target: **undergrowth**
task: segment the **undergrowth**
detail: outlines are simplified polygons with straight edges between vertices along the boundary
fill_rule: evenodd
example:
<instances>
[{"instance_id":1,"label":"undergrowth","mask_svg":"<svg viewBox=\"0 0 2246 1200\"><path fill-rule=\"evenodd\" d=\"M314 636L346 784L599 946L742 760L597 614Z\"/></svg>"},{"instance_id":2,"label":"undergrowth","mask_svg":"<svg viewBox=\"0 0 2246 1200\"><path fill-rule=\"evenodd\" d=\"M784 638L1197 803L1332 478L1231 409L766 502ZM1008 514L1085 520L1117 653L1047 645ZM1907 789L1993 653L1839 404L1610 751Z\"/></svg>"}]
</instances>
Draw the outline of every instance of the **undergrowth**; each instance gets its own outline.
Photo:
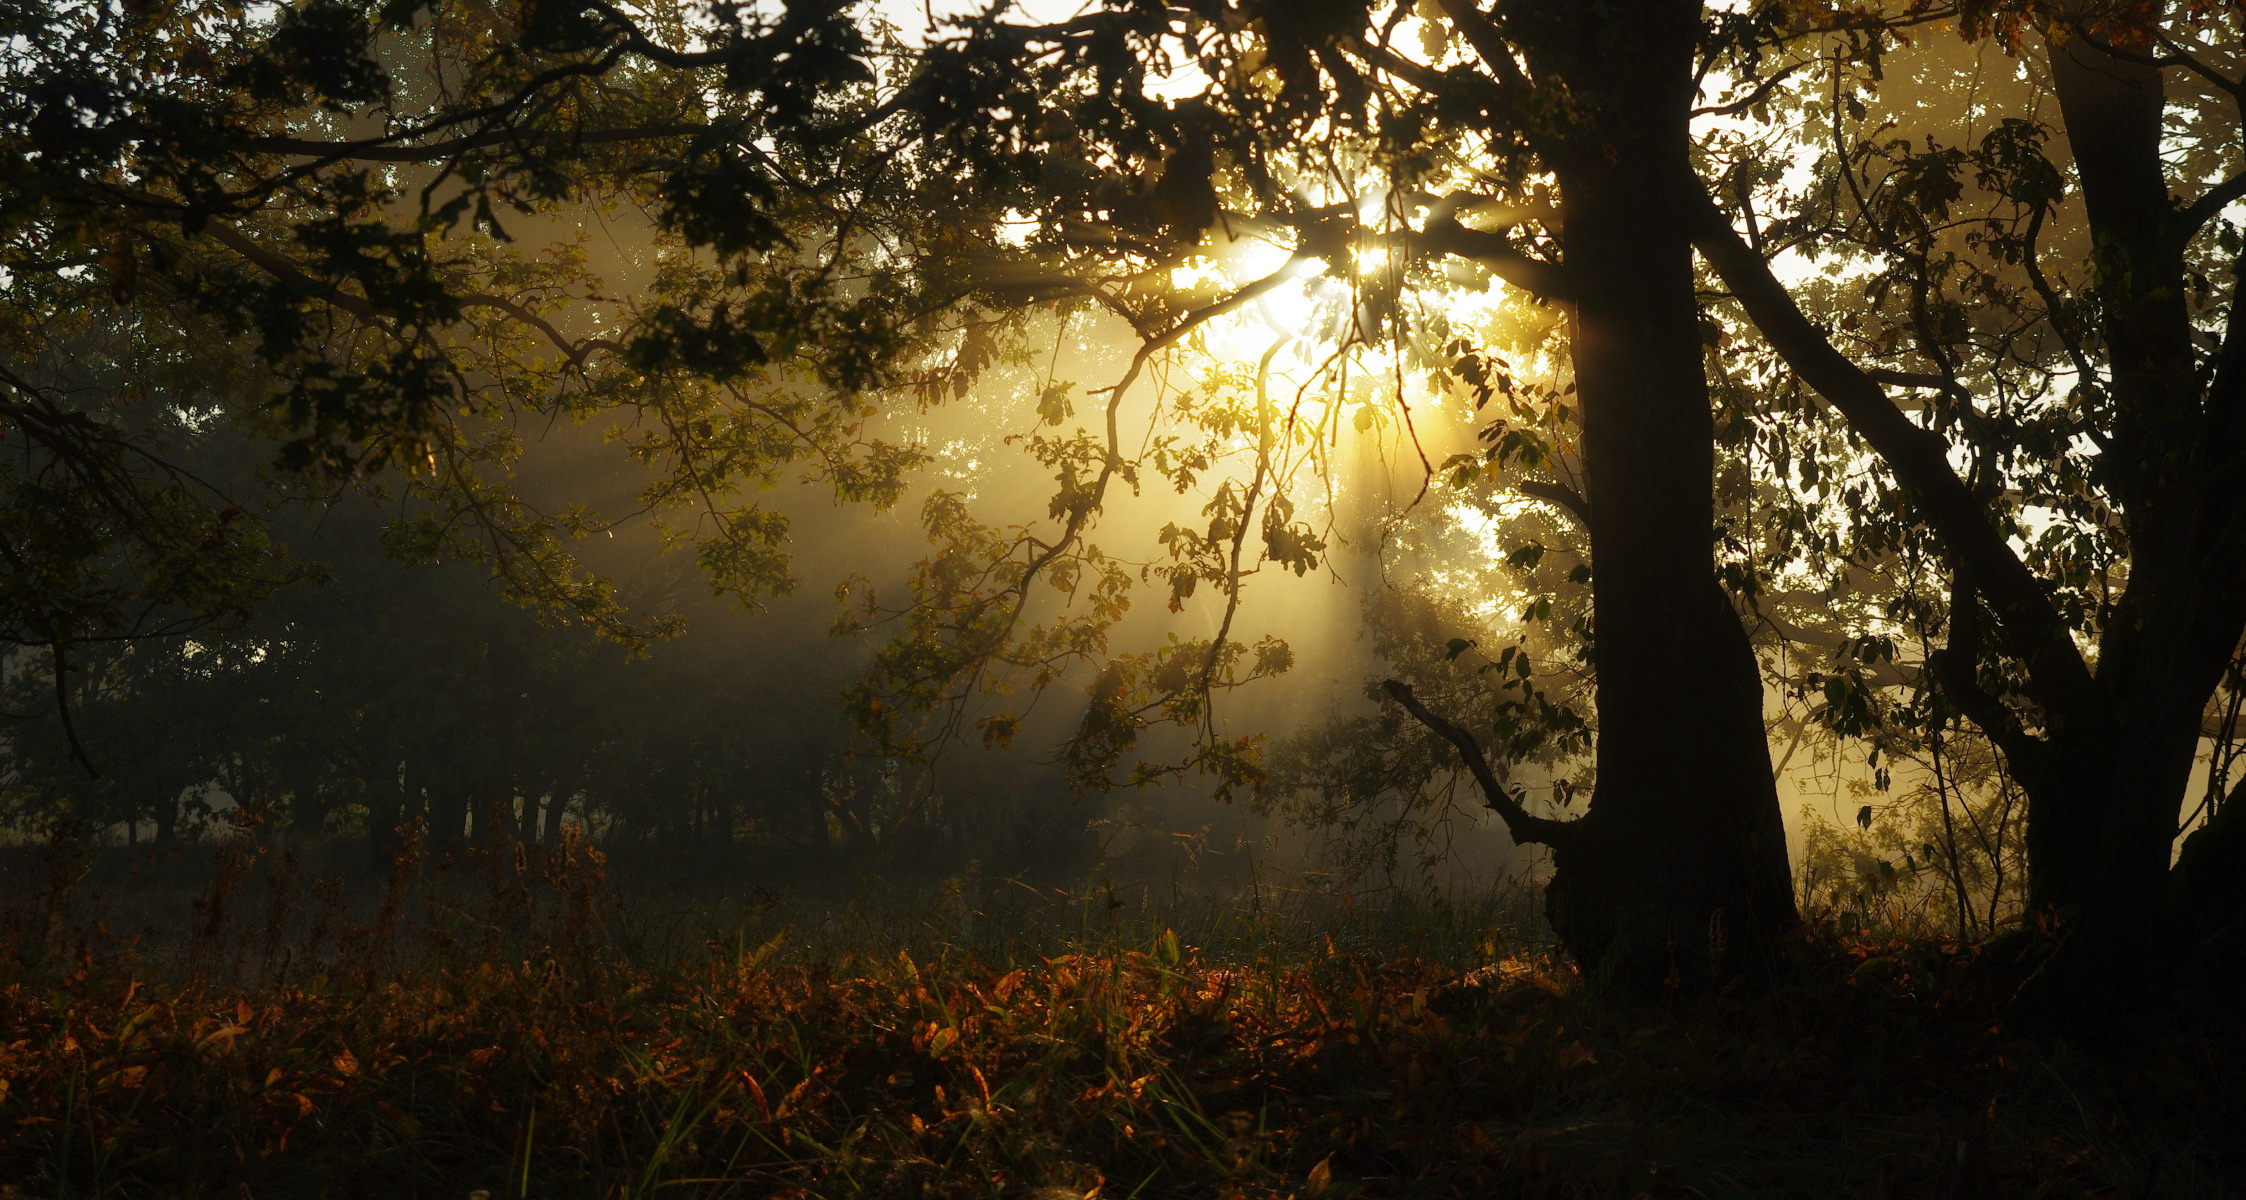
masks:
<instances>
[{"instance_id":1,"label":"undergrowth","mask_svg":"<svg viewBox=\"0 0 2246 1200\"><path fill-rule=\"evenodd\" d=\"M1188 1197L2229 1195L2240 1176L2239 1055L2233 1041L2172 1029L2127 1065L2044 1052L2004 1035L1997 1017L2022 964L1966 945L1813 927L1797 943L1793 978L1771 993L1656 1011L1603 1002L1567 963L1442 900L1322 910L1323 932L1256 892L1202 908L1184 936L1108 888L1044 895L1042 908L992 916L987 900L1028 884L937 888L891 930L759 904L730 931L654 921L607 894L591 847L491 845L443 870L410 854L380 892L358 905L243 841L221 855L185 938L160 956L71 905L84 860L63 839L49 850L46 883L20 889L2 922L9 980L0 987L0 1181L3 1197L441 1197L451 1200L551 1197Z\"/></svg>"}]
</instances>

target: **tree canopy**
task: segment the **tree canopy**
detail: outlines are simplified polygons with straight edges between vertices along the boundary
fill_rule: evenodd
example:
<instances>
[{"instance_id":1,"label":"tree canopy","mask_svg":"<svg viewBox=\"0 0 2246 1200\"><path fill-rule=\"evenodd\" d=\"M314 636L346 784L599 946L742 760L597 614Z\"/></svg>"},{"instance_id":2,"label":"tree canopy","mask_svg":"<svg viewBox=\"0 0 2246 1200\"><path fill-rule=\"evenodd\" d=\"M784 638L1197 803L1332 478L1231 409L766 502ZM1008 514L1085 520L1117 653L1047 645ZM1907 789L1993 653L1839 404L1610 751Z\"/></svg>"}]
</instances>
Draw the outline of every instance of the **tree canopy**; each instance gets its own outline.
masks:
<instances>
[{"instance_id":1,"label":"tree canopy","mask_svg":"<svg viewBox=\"0 0 2246 1200\"><path fill-rule=\"evenodd\" d=\"M994 5L910 37L844 5L368 4L327 0L266 10L162 4L9 8L0 257L9 291L7 386L7 639L47 650L58 696L76 643L242 619L292 572L243 487L180 450L216 421L272 439L286 490L395 489L389 545L406 558L480 557L518 600L629 642L664 630L571 556L569 539L610 527L580 496L544 505L513 477L541 421L606 428L646 472L631 505L664 516L718 591L751 606L793 587L789 514L761 492L797 478L881 506L918 494L931 551L905 577L850 580L842 628L882 638L847 701L864 752L910 762L957 741L1007 745L1054 684L1089 688L1059 755L1080 787L1203 775L1218 791L1353 804L1425 791L1462 762L1516 837L1555 848L1550 916L1572 951L1652 994L1764 971L1796 917L1769 738L1827 735L1934 771L1977 760L2026 795L2027 906L2071 933L2022 1010L2077 1030L2104 1027L2181 975L2235 988L2246 863L2229 795L2246 593L2237 276L2239 14L2227 6L1619 3L1097 4L1061 19ZM1218 697L1290 669L1284 630L1250 640L1250 581L1429 545L1484 520L1515 578L1482 584L1519 616L1396 637L1375 712L1292 742L1275 783L1258 738L1220 719ZM973 436L985 454L1027 454L1051 483L1020 511L997 511L969 486L911 491L942 454L913 431L949 405L1003 413ZM1212 632L1143 647L1118 631L1139 597L1212 613ZM628 289L602 279L584 223L636 220ZM1394 502L1349 476L1349 437L1407 457ZM1151 548L1097 540L1132 499L1169 516ZM1058 378L1098 330L1125 348L1096 384ZM1960 929L1971 905L1952 841Z\"/></svg>"}]
</instances>

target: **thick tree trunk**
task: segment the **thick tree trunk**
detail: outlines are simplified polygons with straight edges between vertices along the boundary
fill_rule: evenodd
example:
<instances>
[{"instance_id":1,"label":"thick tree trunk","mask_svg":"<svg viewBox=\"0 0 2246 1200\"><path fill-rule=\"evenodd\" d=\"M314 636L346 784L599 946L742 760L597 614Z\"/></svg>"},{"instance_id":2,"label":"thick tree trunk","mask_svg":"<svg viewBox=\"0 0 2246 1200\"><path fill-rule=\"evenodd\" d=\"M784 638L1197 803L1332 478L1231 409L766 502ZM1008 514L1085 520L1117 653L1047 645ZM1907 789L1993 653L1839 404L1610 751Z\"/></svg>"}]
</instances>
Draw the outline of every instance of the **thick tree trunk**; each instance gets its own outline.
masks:
<instances>
[{"instance_id":1,"label":"thick tree trunk","mask_svg":"<svg viewBox=\"0 0 2246 1200\"><path fill-rule=\"evenodd\" d=\"M2171 951L2182 973L2184 990L2198 992L2220 1004L2231 1004L2246 987L2246 781L2241 781L2209 821L2185 840L2169 881L2167 922L2172 934Z\"/></svg>"},{"instance_id":2,"label":"thick tree trunk","mask_svg":"<svg viewBox=\"0 0 2246 1200\"><path fill-rule=\"evenodd\" d=\"M2031 870L2030 906L2065 931L2059 950L2020 995L2015 1014L2030 1031L2061 1033L2090 1042L2124 1042L2140 1035L2147 1010L2163 994L2192 939L2188 932L2171 934L2171 918L2187 895L2172 887L2170 861L2179 806L2196 759L2200 704L2213 682L2187 703L2188 685L2115 705L2118 715L2104 730L2082 732L2077 745L2054 753L2049 768L2027 788L2030 802L2028 845ZM2206 894L2222 894L2219 839L2207 842Z\"/></svg>"},{"instance_id":3,"label":"thick tree trunk","mask_svg":"<svg viewBox=\"0 0 2246 1200\"><path fill-rule=\"evenodd\" d=\"M2061 919L2067 941L2021 997L2020 1014L2028 1023L2094 1041L2131 1037L2193 944L2219 935L2221 916L2190 911L2190 905L2223 900L2237 847L2223 830L2201 840L2192 871L2170 875L2176 820L2198 750L2201 716L2246 622L2242 559L2230 527L2239 515L2236 499L2209 493L2234 448L2206 424L2211 398L2198 376L2186 298L2182 238L2160 155L2164 96L2159 69L2119 59L2078 36L2050 48L2053 76L2093 231L2109 375L2110 445L2103 457L2132 540L2130 579L2102 638L2097 671L2098 711L2055 712L2043 764L2030 777L2032 902Z\"/></svg>"},{"instance_id":4,"label":"thick tree trunk","mask_svg":"<svg viewBox=\"0 0 2246 1200\"><path fill-rule=\"evenodd\" d=\"M2081 736L2037 746L2033 755L2017 755L2006 764L2028 801L2023 839L2027 858L2027 907L2036 913L2075 913L2086 905L2101 853L2098 843L2098 816L2107 797L2107 770L2111 747L2105 736L2083 731Z\"/></svg>"},{"instance_id":5,"label":"thick tree trunk","mask_svg":"<svg viewBox=\"0 0 2246 1200\"><path fill-rule=\"evenodd\" d=\"M1588 814L1557 849L1548 906L1555 927L1578 960L1642 994L1699 989L1739 974L1767 975L1776 961L1775 937L1797 921L1763 719L1760 671L1748 640L1713 575L1714 431L1693 273L1688 127L1699 5L1643 0L1638 3L1553 8L1550 62L1537 64L1588 100L1587 123L1554 158L1560 188L1592 549L1598 731L1596 791Z\"/></svg>"}]
</instances>

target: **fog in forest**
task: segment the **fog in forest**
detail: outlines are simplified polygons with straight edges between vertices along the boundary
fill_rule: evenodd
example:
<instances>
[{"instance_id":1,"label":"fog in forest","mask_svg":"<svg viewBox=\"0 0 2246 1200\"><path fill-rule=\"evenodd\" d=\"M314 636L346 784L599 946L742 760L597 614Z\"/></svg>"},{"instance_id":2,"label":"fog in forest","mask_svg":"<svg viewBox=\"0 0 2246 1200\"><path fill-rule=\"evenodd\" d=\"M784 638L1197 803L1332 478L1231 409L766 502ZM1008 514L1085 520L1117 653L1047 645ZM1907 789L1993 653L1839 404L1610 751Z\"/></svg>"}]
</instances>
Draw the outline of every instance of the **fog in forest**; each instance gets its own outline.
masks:
<instances>
[{"instance_id":1,"label":"fog in forest","mask_svg":"<svg viewBox=\"0 0 2246 1200\"><path fill-rule=\"evenodd\" d=\"M1121 885L1227 893L1266 874L1328 897L1467 888L1529 895L1550 869L1545 850L1516 845L1448 747L1387 700L1384 679L1432 694L1499 747L1502 783L1537 815L1580 816L1594 788L1590 566L1568 306L1506 282L1472 255L1409 263L1396 241L1306 257L1290 227L1228 212L1179 258L1090 302L1038 303L914 325L918 378L857 409L835 408L812 371L777 363L740 382L593 402L609 339L714 281L724 256L667 226L655 191L621 188L491 218L472 259L537 299L538 318L452 329L467 353L446 464L396 464L337 483L272 470L272 427L215 416L266 386L244 349L201 344L219 365L168 377L182 450L281 547L270 595L200 630L85 642L60 669L61 642L11 649L1 803L18 877L58 831L127 860L283 841L369 886L401 844L461 851L499 832L533 845L587 837L637 886L819 892L980 877L1075 893ZM1874 728L1927 696L1941 569L1910 543L1839 550L1863 502L1831 481L1878 478L1863 447L1792 427L1815 409L1740 416L1787 387L1710 281L1703 284L1711 388L1729 426L1714 475L1725 570L1781 564L1732 596L1759 663L1772 771L1801 903L1852 912L1930 907L1939 841L1957 901L1993 926L2020 912L2020 795L1988 740ZM1724 187L1802 209L1803 231L1841 200L1830 160L1750 149L1766 130L1844 114L1895 148L1990 145L2034 125L2036 153L2066 159L2046 64L1992 40L1906 38L1837 110L1805 91L1779 117L1734 105L1695 116L1704 151L1737 154ZM1890 324L1866 344L1889 349L1909 324L1864 247L1802 233L1770 254L1769 269L1854 336L1861 308ZM90 321L55 353L55 378L123 398L120 347L159 330L192 343L209 331L156 314ZM1006 296L1050 286L1007 255L1030 242L1034 220L1010 210L962 270ZM478 193L465 177L405 159L384 168L389 220ZM2228 779L2235 725L2212 710L2183 806L2188 830ZM1022 593L1018 620L980 650L972 623L1054 536L1069 554ZM2099 519L2018 489L2014 547L2065 535ZM2080 195L2063 188L2035 227L2054 262L2089 253ZM1552 179L1535 175L1472 219L1493 230L1552 217ZM1987 305L1958 319L2021 358L2061 359L2049 329L2008 329ZM2001 201L1994 158L1969 180L1955 158L1933 209ZM1094 509L1071 509L1107 435L1126 464ZM1117 315L1151 295L1185 316L1161 339ZM885 9L900 54L925 45L932 12ZM1180 61L1146 85L1170 104L1212 79ZM1373 169L1352 159L1294 186L1341 195ZM2058 367L2009 404L2054 403L2069 377ZM1957 865L1960 818L1981 832L1973 880ZM1450 53L1442 20L1422 12L1426 54ZM2019 262L1997 261L1986 286L2026 287ZM1743 88L1733 64L1711 66L1705 89ZM1956 251L1976 245L1962 220L1937 235ZM917 460L889 479L884 453ZM1393 219L1364 199L1355 221Z\"/></svg>"},{"instance_id":2,"label":"fog in forest","mask_svg":"<svg viewBox=\"0 0 2246 1200\"><path fill-rule=\"evenodd\" d=\"M838 583L896 597L931 550L920 513L938 490L963 497L974 518L999 528L1040 519L1056 485L1026 439L1097 433L1098 393L1126 373L1136 341L1121 320L1089 310L1016 329L1011 354L957 393L885 409L864 433L928 455L887 508L837 500L812 463L791 464L749 502L786 520L791 590L743 605L714 590L693 556L713 528L694 498L650 514L638 497L655 477L621 447L649 417L502 415L521 452L503 471L533 511L587 510L589 529L566 543L581 568L613 582L623 613L664 631L624 649L506 596L477 551L408 567L384 560L383 527L406 506L383 482L273 507L274 529L306 569L259 615L219 640L190 635L117 652L110 696L95 688L75 722L88 762L66 753L53 715L10 728L29 762L9 775L10 833L28 852L58 819L108 848L204 846L235 835L245 813L362 870L353 841L391 847L398 819L438 845L469 844L495 818L535 841L575 826L653 881L688 859L698 887L810 887L839 894L863 879L943 880L969 870L1067 888L1114 882L1228 889L1261 870L1333 890L1512 885L1541 877L1543 852L1516 846L1451 763L1426 797L1355 798L1341 809L1247 794L1218 801L1193 773L1090 792L1068 781L1055 757L1080 723L1097 667L1075 661L1041 691L981 697L921 763L887 759L853 728L844 696L887 631L882 625L837 637ZM1347 285L1311 270L1154 361L1116 415L1126 444L1177 435L1174 400L1227 377L1236 389L1263 371L1270 396L1260 420L1297 438L1283 493L1325 546L1306 574L1267 559L1244 578L1231 643L1282 637L1294 657L1285 673L1216 695L1210 734L1259 738L1282 762L1309 738L1376 715L1374 688L1392 669L1373 626L1432 645L1520 636L1531 587L1503 571L1525 528L1567 531L1550 504L1446 489L1445 464L1477 449L1478 414L1465 391L1374 355L1337 372L1327 354L1362 299ZM1207 589L1166 612L1158 566L1165 526L1203 526L1212 492L1244 475L1236 460L1179 489L1152 476L1110 497L1091 540L1141 577L1103 651L1124 656L1218 635L1226 597ZM518 255L569 246L591 296L553 315L562 334L593 337L643 302L659 268L648 216L626 204L509 218ZM1791 857L1804 858L1808 822L1845 830L1862 806L1923 782L1915 763L1885 770L1795 718L1774 679L1767 702ZM2028 98L2032 82L2016 61L1943 43L1916 50L1938 65L1879 94L1901 138L1970 135L1974 113ZM1514 372L1559 396L1567 384L1562 315L1486 278L1461 274L1440 301L1511 354ZM1211 235L1216 270L1179 286L1238 284L1286 260L1269 238ZM248 486L260 447L219 437L208 453ZM1149 763L1183 758L1193 738L1157 727L1133 753ZM1023 718L1008 747L986 746L972 720L1011 707ZM1583 766L1522 764L1520 783L1560 812L1550 780ZM10 681L36 707L37 651L13 654ZM1058 386L1073 416L1041 423L1039 397ZM1821 265L1803 255L1778 264L1791 279L1816 279ZM1077 602L1045 595L1025 615L1048 620ZM1951 115L1956 79L1970 75L1979 100ZM1293 801L1333 784L1297 772ZM1560 664L1561 686L1585 687L1588 673Z\"/></svg>"}]
</instances>

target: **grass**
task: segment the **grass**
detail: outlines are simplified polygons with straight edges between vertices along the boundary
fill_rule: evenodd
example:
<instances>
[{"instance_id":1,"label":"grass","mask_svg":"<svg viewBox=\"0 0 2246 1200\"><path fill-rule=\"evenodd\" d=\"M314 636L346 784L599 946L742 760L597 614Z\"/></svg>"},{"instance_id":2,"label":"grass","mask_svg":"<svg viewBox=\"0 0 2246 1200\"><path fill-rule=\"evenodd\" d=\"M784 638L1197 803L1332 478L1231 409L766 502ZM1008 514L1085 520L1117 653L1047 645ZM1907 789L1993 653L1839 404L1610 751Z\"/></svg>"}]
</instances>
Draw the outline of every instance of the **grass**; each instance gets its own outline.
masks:
<instances>
[{"instance_id":1,"label":"grass","mask_svg":"<svg viewBox=\"0 0 2246 1200\"><path fill-rule=\"evenodd\" d=\"M1658 1012L1603 1003L1572 968L1517 932L1527 917L1518 889L1352 903L1255 881L1234 892L1037 887L1001 879L865 890L849 904L756 895L712 911L629 903L601 885L599 855L574 842L555 849L490 846L444 870L414 862L357 902L274 861L219 857L188 934L164 945L111 937L68 885L83 858L49 853L50 884L24 887L7 919L11 969L0 997L0 1197L23 1197L615 1197L1219 1197L2233 1195L2241 1178L2240 1057L2235 1040L2172 1029L2129 1065L2049 1053L2005 1037L1995 1019L2022 965L1964 946L1813 928L1798 944L1794 979L1771 994Z\"/></svg>"}]
</instances>

